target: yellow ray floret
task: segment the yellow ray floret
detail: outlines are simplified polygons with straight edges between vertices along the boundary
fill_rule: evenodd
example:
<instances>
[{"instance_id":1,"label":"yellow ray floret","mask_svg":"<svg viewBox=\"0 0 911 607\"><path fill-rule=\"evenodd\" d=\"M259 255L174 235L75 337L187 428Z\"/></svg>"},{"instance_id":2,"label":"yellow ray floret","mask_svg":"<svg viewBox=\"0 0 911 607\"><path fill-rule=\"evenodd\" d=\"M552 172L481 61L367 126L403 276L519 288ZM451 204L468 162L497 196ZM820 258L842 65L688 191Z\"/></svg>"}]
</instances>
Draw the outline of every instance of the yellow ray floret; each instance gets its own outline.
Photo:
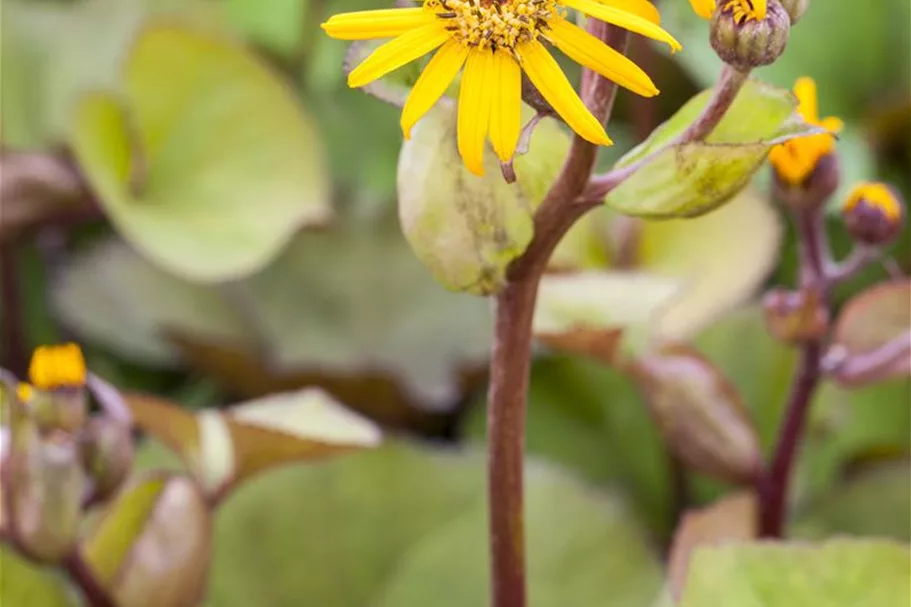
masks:
<instances>
[{"instance_id":1,"label":"yellow ray floret","mask_svg":"<svg viewBox=\"0 0 911 607\"><path fill-rule=\"evenodd\" d=\"M29 378L32 385L36 388L42 390L51 390L66 387L77 387L85 384L86 376L86 364L80 349L76 344L70 343L69 344L39 347L34 351L29 368Z\"/></svg>"},{"instance_id":2,"label":"yellow ray floret","mask_svg":"<svg viewBox=\"0 0 911 607\"><path fill-rule=\"evenodd\" d=\"M843 129L842 120L833 117L819 118L816 83L810 78L801 78L795 83L794 92L798 100L798 111L806 123L823 128L829 132L793 139L774 147L769 155L769 159L780 179L792 185L800 185L808 178L822 158L833 152L835 145L835 135Z\"/></svg>"},{"instance_id":3,"label":"yellow ray floret","mask_svg":"<svg viewBox=\"0 0 911 607\"><path fill-rule=\"evenodd\" d=\"M701 18L710 19L716 7L716 0L689 0L694 10Z\"/></svg>"},{"instance_id":4,"label":"yellow ray floret","mask_svg":"<svg viewBox=\"0 0 911 607\"><path fill-rule=\"evenodd\" d=\"M901 203L890 188L885 184L878 182L860 182L853 188L844 205L844 211L850 213L862 202L879 210L891 223L901 219L903 212Z\"/></svg>"},{"instance_id":5,"label":"yellow ray floret","mask_svg":"<svg viewBox=\"0 0 911 607\"><path fill-rule=\"evenodd\" d=\"M401 126L406 139L416 123L439 99L462 71L457 130L458 148L468 169L477 174L483 174L483 156L487 140L500 159L507 162L515 152L521 129L521 74L523 70L553 108L581 137L600 145L611 144L601 124L587 109L542 41L549 43L580 64L638 94L651 97L659 92L647 74L630 60L565 18L565 8L575 9L587 15L668 44L672 50L680 49L679 43L659 26L659 14L649 0L425 0L422 7L357 12L335 15L321 26L333 38L348 40L393 38L379 47L349 74L348 82L351 87L361 87L410 62L436 50L414 86L401 114Z\"/></svg>"}]
</instances>

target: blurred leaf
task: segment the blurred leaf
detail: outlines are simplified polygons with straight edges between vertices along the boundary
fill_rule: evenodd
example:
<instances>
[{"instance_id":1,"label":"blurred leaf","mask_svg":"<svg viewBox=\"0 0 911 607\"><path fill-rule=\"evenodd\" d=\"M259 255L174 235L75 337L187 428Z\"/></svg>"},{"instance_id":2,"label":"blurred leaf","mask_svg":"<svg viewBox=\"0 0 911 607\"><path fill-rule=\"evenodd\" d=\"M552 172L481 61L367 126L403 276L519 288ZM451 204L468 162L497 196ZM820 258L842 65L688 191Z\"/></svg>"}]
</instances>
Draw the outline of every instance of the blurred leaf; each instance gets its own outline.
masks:
<instances>
[{"instance_id":1,"label":"blurred leaf","mask_svg":"<svg viewBox=\"0 0 911 607\"><path fill-rule=\"evenodd\" d=\"M77 157L115 224L130 242L168 270L197 281L217 281L242 276L262 267L284 246L299 227L328 218L328 185L323 171L321 146L315 139L313 127L281 82L242 49L213 35L175 25L162 23L145 28L136 43L125 70L126 108L110 95L95 94L82 98L69 136Z\"/></svg>"},{"instance_id":2,"label":"blurred leaf","mask_svg":"<svg viewBox=\"0 0 911 607\"><path fill-rule=\"evenodd\" d=\"M127 402L133 414L135 425L158 439L178 453L208 493L222 497L226 491L257 473L269 468L301 460L312 460L380 444L380 431L373 423L347 410L319 389L312 388L292 393L277 394L219 411L205 409L193 417L174 404L150 396L128 395Z\"/></svg>"},{"instance_id":3,"label":"blurred leaf","mask_svg":"<svg viewBox=\"0 0 911 607\"><path fill-rule=\"evenodd\" d=\"M220 547L214 563L209 604L225 607L255 603L279 607L313 603L326 607L415 604L476 605L487 597L484 485L479 454L428 450L391 443L380 450L341 459L323 465L290 468L252 482L225 503L218 519L216 542ZM660 569L630 513L607 495L599 495L545 467L532 466L527 474L530 568L541 575L530 575L530 596L549 606L557 596L568 604L647 605L660 578Z\"/></svg>"},{"instance_id":4,"label":"blurred leaf","mask_svg":"<svg viewBox=\"0 0 911 607\"><path fill-rule=\"evenodd\" d=\"M868 536L889 537L906 542L911 541L911 492L909 488L911 469L908 460L894 462L886 462L866 468L846 479L829 492L818 497L806 508L797 522L797 532L804 536L817 537L840 534L848 534L856 536Z\"/></svg>"},{"instance_id":5,"label":"blurred leaf","mask_svg":"<svg viewBox=\"0 0 911 607\"><path fill-rule=\"evenodd\" d=\"M775 212L764 197L753 190L746 190L721 209L697 219L642 223L639 238L637 265L642 271L677 279L687 285L681 295L672 302L657 321L657 333L668 339L688 339L717 320L720 315L751 297L775 265L781 241L782 227Z\"/></svg>"},{"instance_id":6,"label":"blurred leaf","mask_svg":"<svg viewBox=\"0 0 911 607\"><path fill-rule=\"evenodd\" d=\"M837 319L834 331L834 344L841 347L848 358L868 355L888 343L899 339L908 346L903 353L893 359L889 365L874 369L860 377L845 378L836 370L835 375L836 381L842 380L846 383L868 383L894 377L911 376L911 280L899 280L873 286L855 297L848 302Z\"/></svg>"},{"instance_id":7,"label":"blurred leaf","mask_svg":"<svg viewBox=\"0 0 911 607\"><path fill-rule=\"evenodd\" d=\"M907 546L895 543L871 541L835 540L816 545L793 543L759 543L700 548L694 553L681 607L706 607L720 605L736 605L740 607L873 607L905 607L911 600L911 552Z\"/></svg>"},{"instance_id":8,"label":"blurred leaf","mask_svg":"<svg viewBox=\"0 0 911 607\"><path fill-rule=\"evenodd\" d=\"M723 544L735 541L743 541L755 538L756 505L754 495L747 491L726 497L704 508L686 512L676 530L669 558L670 589L673 597L678 600L682 595L693 551L701 546Z\"/></svg>"},{"instance_id":9,"label":"blurred leaf","mask_svg":"<svg viewBox=\"0 0 911 607\"><path fill-rule=\"evenodd\" d=\"M797 99L787 90L774 88L755 80L748 80L721 121L704 142L676 144L662 151L658 150L678 136L697 118L711 97L712 90L704 91L692 99L671 118L655 130L649 138L626 155L617 163L617 167L629 166L657 152L656 156L610 193L605 200L607 205L621 213L652 218L676 218L702 215L725 203L745 186L764 160L773 145L810 133L814 127L804 124L795 113Z\"/></svg>"},{"instance_id":10,"label":"blurred leaf","mask_svg":"<svg viewBox=\"0 0 911 607\"><path fill-rule=\"evenodd\" d=\"M329 230L301 235L273 266L244 282L235 293L260 330L275 371L309 370L348 375L384 375L392 378L417 402L436 409L450 407L459 391L459 373L484 364L488 354L491 319L489 304L482 299L449 293L437 284L413 254L392 221L372 219L346 222Z\"/></svg>"},{"instance_id":11,"label":"blurred leaf","mask_svg":"<svg viewBox=\"0 0 911 607\"><path fill-rule=\"evenodd\" d=\"M78 607L83 605L75 588L68 587L63 577L49 569L40 568L18 555L8 543L4 542L0 544L0 572L2 572L2 590L1 594L3 607Z\"/></svg>"},{"instance_id":12,"label":"blurred leaf","mask_svg":"<svg viewBox=\"0 0 911 607\"><path fill-rule=\"evenodd\" d=\"M86 538L80 550L81 557L98 582L120 605L131 607L194 607L199 603L205 586L210 558L211 522L207 504L197 485L186 477L152 473L136 478L106 510L97 525Z\"/></svg>"},{"instance_id":13,"label":"blurred leaf","mask_svg":"<svg viewBox=\"0 0 911 607\"><path fill-rule=\"evenodd\" d=\"M310 3L306 0L271 0L267 4L257 0L226 0L223 6L229 20L245 34L248 39L270 50L283 55L292 55L300 50L307 29L304 16L308 16Z\"/></svg>"},{"instance_id":14,"label":"blurred leaf","mask_svg":"<svg viewBox=\"0 0 911 607\"><path fill-rule=\"evenodd\" d=\"M757 478L763 463L758 438L747 408L735 386L717 368L688 346L672 345L637 358L633 364L633 372L654 420L668 446L688 467L734 483L750 484Z\"/></svg>"},{"instance_id":15,"label":"blurred leaf","mask_svg":"<svg viewBox=\"0 0 911 607\"><path fill-rule=\"evenodd\" d=\"M167 331L176 331L202 339L231 344L252 344L255 339L247 329L241 315L220 292L212 288L187 282L152 265L121 241L111 239L70 257L53 284L52 291L55 308L66 324L83 339L105 345L128 359L159 365L174 365L180 352L166 339Z\"/></svg>"}]
</instances>

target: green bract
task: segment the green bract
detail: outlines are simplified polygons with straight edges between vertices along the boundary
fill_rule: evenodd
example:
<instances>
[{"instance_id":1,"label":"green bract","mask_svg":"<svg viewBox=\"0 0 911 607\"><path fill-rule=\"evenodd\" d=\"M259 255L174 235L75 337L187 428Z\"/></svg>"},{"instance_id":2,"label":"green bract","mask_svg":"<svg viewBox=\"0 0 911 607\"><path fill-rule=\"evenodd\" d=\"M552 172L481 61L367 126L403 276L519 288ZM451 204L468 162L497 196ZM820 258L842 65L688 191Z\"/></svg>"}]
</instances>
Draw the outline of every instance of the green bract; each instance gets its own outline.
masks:
<instances>
[{"instance_id":1,"label":"green bract","mask_svg":"<svg viewBox=\"0 0 911 607\"><path fill-rule=\"evenodd\" d=\"M704 141L666 145L678 138L700 114L712 96L712 90L704 91L692 99L670 119L653 132L647 140L623 157L617 164L617 168L623 168L648 158L647 163L606 197L605 203L620 213L657 219L701 216L725 203L746 186L773 146L795 137L815 133L819 130L804 123L795 112L798 103L791 92L748 79L741 89L731 107L717 126Z\"/></svg>"},{"instance_id":2,"label":"green bract","mask_svg":"<svg viewBox=\"0 0 911 607\"><path fill-rule=\"evenodd\" d=\"M310 122L302 113L289 89L242 49L222 39L173 24L160 23L147 27L138 38L125 68L122 96L94 92L84 97L76 109L70 131L70 141L81 166L117 228L134 245L160 265L177 274L196 281L221 281L245 275L265 265L302 225L324 221L329 216L327 183L321 150Z\"/></svg>"}]
</instances>

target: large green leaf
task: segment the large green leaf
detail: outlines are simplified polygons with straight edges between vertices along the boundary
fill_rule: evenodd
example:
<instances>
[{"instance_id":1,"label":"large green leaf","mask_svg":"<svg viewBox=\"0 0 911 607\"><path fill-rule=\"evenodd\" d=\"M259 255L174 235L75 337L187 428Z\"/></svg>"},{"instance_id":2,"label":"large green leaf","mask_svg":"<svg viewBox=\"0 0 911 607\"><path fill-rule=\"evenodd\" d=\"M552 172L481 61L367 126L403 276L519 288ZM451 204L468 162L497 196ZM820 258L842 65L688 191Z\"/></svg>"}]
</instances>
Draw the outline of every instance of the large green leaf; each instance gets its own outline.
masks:
<instances>
[{"instance_id":1,"label":"large green leaf","mask_svg":"<svg viewBox=\"0 0 911 607\"><path fill-rule=\"evenodd\" d=\"M789 91L772 87L755 80L747 80L726 115L704 141L667 145L680 135L700 114L712 96L712 90L704 91L689 101L672 117L653 132L649 138L626 155L617 164L617 168L629 166L654 154L648 162L609 194L605 200L606 204L621 213L652 218L690 217L705 214L728 201L747 184L775 144L813 132L814 128L804 124L795 113L797 101Z\"/></svg>"},{"instance_id":2,"label":"large green leaf","mask_svg":"<svg viewBox=\"0 0 911 607\"><path fill-rule=\"evenodd\" d=\"M110 216L124 236L141 251L172 272L197 281L217 281L240 277L265 265L302 225L327 219L328 189L320 146L313 127L282 82L241 48L219 37L163 21L145 28L135 43L125 72L124 103L109 94L94 94L84 97L74 116L69 136L77 157Z\"/></svg>"},{"instance_id":3,"label":"large green leaf","mask_svg":"<svg viewBox=\"0 0 911 607\"><path fill-rule=\"evenodd\" d=\"M0 603L5 607L79 607L83 604L74 588L68 586L62 577L48 569L39 568L17 554L9 544L2 542L0 546L0 574L2 578L0 585Z\"/></svg>"},{"instance_id":4,"label":"large green leaf","mask_svg":"<svg viewBox=\"0 0 911 607\"><path fill-rule=\"evenodd\" d=\"M823 544L775 543L751 543L699 548L695 551L680 607L714 607L719 605L745 607L904 607L911 602L911 551L908 546L890 542L835 540Z\"/></svg>"},{"instance_id":5,"label":"large green leaf","mask_svg":"<svg viewBox=\"0 0 911 607\"><path fill-rule=\"evenodd\" d=\"M393 443L379 450L336 460L325 465L290 468L253 481L224 504L218 517L215 542L218 547L212 573L209 604L220 607L260 604L278 607L307 604L337 607L371 604L401 607L432 604L475 606L487 597L486 532L482 463L477 454L439 451ZM598 494L552 469L532 464L527 476L529 563L534 574L529 577L531 605L593 605L633 607L648 605L660 581L660 568L630 512L608 495Z\"/></svg>"}]
</instances>

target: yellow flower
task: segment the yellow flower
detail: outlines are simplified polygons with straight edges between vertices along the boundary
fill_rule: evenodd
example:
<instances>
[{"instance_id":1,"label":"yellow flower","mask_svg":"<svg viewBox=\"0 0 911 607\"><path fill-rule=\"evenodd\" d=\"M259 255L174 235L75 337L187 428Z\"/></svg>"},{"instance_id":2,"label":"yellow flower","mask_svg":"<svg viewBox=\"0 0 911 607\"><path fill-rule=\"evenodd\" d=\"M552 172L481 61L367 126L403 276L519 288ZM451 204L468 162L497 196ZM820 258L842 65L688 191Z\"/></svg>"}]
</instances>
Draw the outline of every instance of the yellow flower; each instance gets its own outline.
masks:
<instances>
[{"instance_id":1,"label":"yellow flower","mask_svg":"<svg viewBox=\"0 0 911 607\"><path fill-rule=\"evenodd\" d=\"M762 20L766 18L767 10L767 0L727 0L724 5L724 9L732 11L734 18L737 23L741 23L745 20ZM716 0L689 0L695 12L700 16L706 19L710 19L716 7Z\"/></svg>"},{"instance_id":2,"label":"yellow flower","mask_svg":"<svg viewBox=\"0 0 911 607\"><path fill-rule=\"evenodd\" d=\"M78 387L85 384L86 376L86 365L80 348L76 344L70 343L69 344L39 347L34 351L29 368L29 378L33 386L40 390L51 390L64 387Z\"/></svg>"},{"instance_id":3,"label":"yellow flower","mask_svg":"<svg viewBox=\"0 0 911 607\"><path fill-rule=\"evenodd\" d=\"M780 178L791 185L800 185L813 172L820 160L834 150L835 142L834 134L840 132L843 127L842 120L833 117L819 118L816 85L812 78L799 78L794 87L794 92L799 102L798 111L807 123L826 129L830 132L793 139L772 149L769 159Z\"/></svg>"},{"instance_id":4,"label":"yellow flower","mask_svg":"<svg viewBox=\"0 0 911 607\"><path fill-rule=\"evenodd\" d=\"M903 212L902 204L890 188L885 184L878 182L860 182L853 188L845 202L843 209L843 213L853 213L863 204L880 213L890 222L895 222L901 219Z\"/></svg>"},{"instance_id":5,"label":"yellow flower","mask_svg":"<svg viewBox=\"0 0 911 607\"><path fill-rule=\"evenodd\" d=\"M641 95L654 96L659 92L649 77L629 59L565 18L563 8L571 8L606 22L669 44L674 51L680 49L679 43L659 26L659 15L649 0L423 0L422 6L337 14L321 26L333 38L348 40L394 38L378 48L348 75L348 85L358 88L438 48L413 87L402 111L401 126L407 139L414 124L435 104L461 70L462 74L457 125L458 150L465 164L474 174L483 175L483 152L487 138L500 159L506 162L513 156L521 129L521 71L573 130L592 143L607 145L611 143L600 122L589 112L544 44L548 42L575 61Z\"/></svg>"}]
</instances>

